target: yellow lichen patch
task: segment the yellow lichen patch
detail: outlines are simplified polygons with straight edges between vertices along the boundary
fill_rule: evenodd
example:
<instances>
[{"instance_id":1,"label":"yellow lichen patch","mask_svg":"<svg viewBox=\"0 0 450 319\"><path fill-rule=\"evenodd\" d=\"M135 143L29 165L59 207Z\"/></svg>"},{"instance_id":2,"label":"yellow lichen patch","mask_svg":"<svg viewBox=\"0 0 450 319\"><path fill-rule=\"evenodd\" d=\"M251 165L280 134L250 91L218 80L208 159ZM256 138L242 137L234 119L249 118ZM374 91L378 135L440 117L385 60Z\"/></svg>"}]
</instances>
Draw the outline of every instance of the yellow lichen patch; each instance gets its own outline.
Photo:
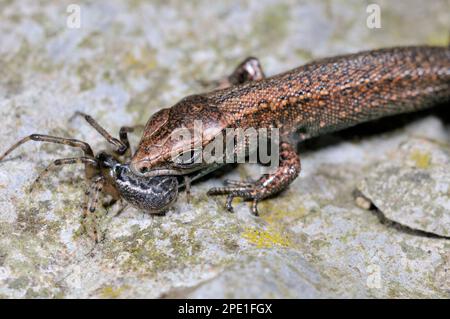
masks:
<instances>
[{"instance_id":1,"label":"yellow lichen patch","mask_svg":"<svg viewBox=\"0 0 450 319\"><path fill-rule=\"evenodd\" d=\"M281 224L287 221L291 221L295 219L303 217L307 214L307 210L302 206L295 208L297 209L292 209L292 207L287 207L284 205L278 205L270 201L266 201L260 203L261 218L269 224L278 223L276 224Z\"/></svg>"},{"instance_id":2,"label":"yellow lichen patch","mask_svg":"<svg viewBox=\"0 0 450 319\"><path fill-rule=\"evenodd\" d=\"M124 291L129 288L127 286L119 287L117 288L109 285L100 289L100 293L101 297L109 299L119 298Z\"/></svg>"},{"instance_id":3,"label":"yellow lichen patch","mask_svg":"<svg viewBox=\"0 0 450 319\"><path fill-rule=\"evenodd\" d=\"M148 49L141 49L139 50L135 50L135 52L131 52L131 51L126 54L124 58L124 62L127 66L138 69L142 72L147 72L152 70L156 68L157 62L153 52Z\"/></svg>"},{"instance_id":4,"label":"yellow lichen patch","mask_svg":"<svg viewBox=\"0 0 450 319\"><path fill-rule=\"evenodd\" d=\"M249 242L254 245L258 248L270 248L277 245L278 246L286 247L290 245L290 242L288 238L279 232L272 229L265 230L261 230L249 227L244 229L242 236L244 238Z\"/></svg>"},{"instance_id":5,"label":"yellow lichen patch","mask_svg":"<svg viewBox=\"0 0 450 319\"><path fill-rule=\"evenodd\" d=\"M411 155L411 160L413 160L417 168L425 169L430 167L431 162L431 157L429 153L425 153L418 150L414 150Z\"/></svg>"},{"instance_id":6,"label":"yellow lichen patch","mask_svg":"<svg viewBox=\"0 0 450 319\"><path fill-rule=\"evenodd\" d=\"M429 45L442 46L446 46L450 43L447 42L449 41L448 34L443 33L445 32L439 32L441 33L433 34L432 34L428 37L427 42Z\"/></svg>"}]
</instances>

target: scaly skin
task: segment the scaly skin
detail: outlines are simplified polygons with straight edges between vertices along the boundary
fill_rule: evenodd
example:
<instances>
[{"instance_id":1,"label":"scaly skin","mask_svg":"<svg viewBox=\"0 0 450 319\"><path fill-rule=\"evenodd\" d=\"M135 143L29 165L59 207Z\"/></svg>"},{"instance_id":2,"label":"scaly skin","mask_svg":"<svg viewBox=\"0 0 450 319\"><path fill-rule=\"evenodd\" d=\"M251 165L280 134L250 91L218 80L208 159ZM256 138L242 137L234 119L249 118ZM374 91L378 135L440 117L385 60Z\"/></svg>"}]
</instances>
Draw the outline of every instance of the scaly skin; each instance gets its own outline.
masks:
<instances>
[{"instance_id":1,"label":"scaly skin","mask_svg":"<svg viewBox=\"0 0 450 319\"><path fill-rule=\"evenodd\" d=\"M227 128L279 128L282 140L280 147L280 167L272 174L264 175L254 183L229 182L230 186L210 190L210 195L229 194L227 205L231 210L231 200L236 196L253 201L253 212L257 213L257 202L284 189L296 178L300 171L300 159L288 141L289 134L297 133L301 140L320 135L386 116L423 109L450 99L450 48L421 46L417 47L394 48L369 51L320 60L266 79L256 59L251 59L240 66L230 78L231 84L246 82L204 94L188 96L172 107L159 111L148 121L138 149L132 159L131 166L134 173L148 176L163 175L186 175L196 171L207 172L211 170L211 165L203 164L179 166L173 160L173 155L196 143L200 143L204 147ZM194 120L203 121L203 139L183 142L171 139L171 134L184 127L193 130Z\"/></svg>"}]
</instances>

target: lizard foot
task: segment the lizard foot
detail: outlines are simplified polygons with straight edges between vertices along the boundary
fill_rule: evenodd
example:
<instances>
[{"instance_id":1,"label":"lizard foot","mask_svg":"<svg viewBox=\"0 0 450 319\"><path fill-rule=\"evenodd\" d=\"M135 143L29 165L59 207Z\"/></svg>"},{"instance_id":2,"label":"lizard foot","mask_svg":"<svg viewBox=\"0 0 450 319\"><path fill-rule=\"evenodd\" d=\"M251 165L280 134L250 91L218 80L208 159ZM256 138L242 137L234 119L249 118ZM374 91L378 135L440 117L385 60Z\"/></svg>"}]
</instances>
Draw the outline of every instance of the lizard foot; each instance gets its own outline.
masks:
<instances>
[{"instance_id":1,"label":"lizard foot","mask_svg":"<svg viewBox=\"0 0 450 319\"><path fill-rule=\"evenodd\" d=\"M281 142L280 147L280 160L279 165L273 173L262 175L256 182L248 182L227 180L224 187L213 188L209 190L207 194L212 196L219 195L227 195L227 199L226 206L227 210L232 211L232 200L236 197L240 197L245 200L252 201L252 211L255 216L258 216L257 204L261 200L274 195L284 190L298 175L301 169L300 160L293 147L288 142Z\"/></svg>"},{"instance_id":2,"label":"lizard foot","mask_svg":"<svg viewBox=\"0 0 450 319\"><path fill-rule=\"evenodd\" d=\"M210 196L223 195L227 195L226 208L228 211L233 212L232 202L235 197L240 197L246 200L252 200L252 213L256 216L260 215L259 214L257 207L258 202L263 198L258 194L264 193L262 185L258 185L258 181L253 183L249 182L226 180L224 184L228 186L222 187L212 188L206 193Z\"/></svg>"}]
</instances>

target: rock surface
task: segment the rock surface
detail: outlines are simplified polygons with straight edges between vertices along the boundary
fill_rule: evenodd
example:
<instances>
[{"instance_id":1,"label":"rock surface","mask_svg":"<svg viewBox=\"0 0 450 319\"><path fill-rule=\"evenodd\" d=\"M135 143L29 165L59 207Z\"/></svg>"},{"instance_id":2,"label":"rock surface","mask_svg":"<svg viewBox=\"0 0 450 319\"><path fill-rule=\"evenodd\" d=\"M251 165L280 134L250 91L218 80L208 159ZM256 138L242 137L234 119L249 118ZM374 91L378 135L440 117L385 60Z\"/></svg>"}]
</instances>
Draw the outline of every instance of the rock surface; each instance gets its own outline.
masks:
<instances>
[{"instance_id":1,"label":"rock surface","mask_svg":"<svg viewBox=\"0 0 450 319\"><path fill-rule=\"evenodd\" d=\"M402 145L397 153L392 158L373 169L361 183L358 188L362 193L368 199L389 219L414 229L445 237L450 237L450 149L441 143L420 139L411 139L410 141Z\"/></svg>"},{"instance_id":2,"label":"rock surface","mask_svg":"<svg viewBox=\"0 0 450 319\"><path fill-rule=\"evenodd\" d=\"M302 174L285 193L260 205L261 218L252 217L246 203L236 201L235 215L227 213L223 207L224 198L206 198L206 190L221 183L223 178L244 178L258 174L258 167L242 165L220 177L214 176L193 186L193 202L186 204L183 194L166 216L150 216L129 208L116 217L117 207L98 212L106 239L97 246L80 231L80 217L85 185L81 168L67 167L49 176L32 195L26 190L36 176L51 160L81 154L78 150L52 145L26 144L0 164L0 297L124 298L143 297L290 297L299 298L322 297L450 297L450 241L442 236L448 236L448 160L449 128L449 117L442 109L396 120L390 119L311 141L300 146L304 168ZM267 74L275 74L319 57L395 45L420 44L446 44L450 25L448 1L382 2L382 29L366 28L366 7L359 1L337 2L256 0L217 2L203 1L189 2L176 0L171 2L119 1L80 2L81 27L67 28L67 2L8 1L0 3L0 106L2 150L29 133L42 133L78 138L89 142L95 151L107 147L101 137L80 119L68 123L69 117L77 110L89 113L113 134L123 125L141 124L158 109L172 105L183 96L204 90L201 81L221 78L246 56L259 56ZM357 185L381 211L361 209L356 205L354 195ZM419 201L415 192L405 193L418 182L427 200ZM418 175L428 172L426 182L403 178L412 171ZM405 215L400 203L424 203ZM408 146L422 149L412 160L413 166L402 164L410 161ZM406 191L400 202L392 204L398 184ZM403 166L393 173L386 164ZM400 158L397 164L389 162L391 158ZM433 167L413 168L431 163Z\"/></svg>"}]
</instances>

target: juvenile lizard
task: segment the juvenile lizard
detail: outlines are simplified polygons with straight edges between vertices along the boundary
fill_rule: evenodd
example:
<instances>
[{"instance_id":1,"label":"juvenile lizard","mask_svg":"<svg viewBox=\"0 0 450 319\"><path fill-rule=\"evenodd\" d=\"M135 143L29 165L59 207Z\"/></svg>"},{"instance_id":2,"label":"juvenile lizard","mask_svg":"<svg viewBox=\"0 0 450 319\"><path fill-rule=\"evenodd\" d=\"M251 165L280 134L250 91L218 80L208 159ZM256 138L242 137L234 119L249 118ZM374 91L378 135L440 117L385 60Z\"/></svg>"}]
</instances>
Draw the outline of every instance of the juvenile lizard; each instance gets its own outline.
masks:
<instances>
[{"instance_id":1,"label":"juvenile lizard","mask_svg":"<svg viewBox=\"0 0 450 319\"><path fill-rule=\"evenodd\" d=\"M423 109L438 103L450 100L450 48L440 47L419 46L391 48L364 52L319 60L266 79L257 59L250 58L240 65L229 79L229 87L203 94L188 96L170 108L162 109L149 119L138 148L131 161L130 167L134 173L143 176L182 175L196 178L213 170L219 166L194 161L197 151L193 146L200 142L203 150L218 134L222 134L226 128L279 128L281 137L280 150L280 165L274 173L264 175L254 183L240 182L228 182L228 186L210 189L209 195L228 195L226 208L230 209L234 196L253 201L252 211L257 214L257 202L284 190L300 174L300 159L289 140L292 133L297 133L300 141L368 121L391 115ZM203 123L203 135L200 141L194 139L182 143L170 138L171 134L182 128L193 130L195 120ZM186 147L192 147L192 160L180 163L172 154L185 154Z\"/></svg>"}]
</instances>

